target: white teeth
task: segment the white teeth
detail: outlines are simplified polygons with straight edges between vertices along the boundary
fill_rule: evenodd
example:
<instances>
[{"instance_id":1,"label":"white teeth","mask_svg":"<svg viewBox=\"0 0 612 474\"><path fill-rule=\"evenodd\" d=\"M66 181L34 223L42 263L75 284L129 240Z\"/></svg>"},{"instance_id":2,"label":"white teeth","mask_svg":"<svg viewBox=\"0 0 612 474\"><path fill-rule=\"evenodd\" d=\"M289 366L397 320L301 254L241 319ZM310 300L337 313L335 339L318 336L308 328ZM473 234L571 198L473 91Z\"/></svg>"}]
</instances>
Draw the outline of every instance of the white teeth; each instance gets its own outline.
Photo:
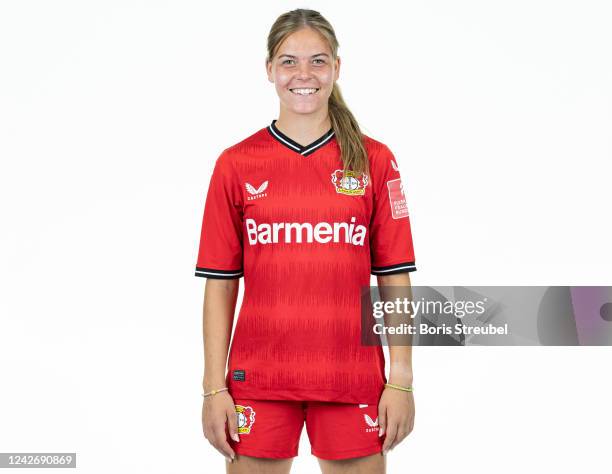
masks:
<instances>
[{"instance_id":1,"label":"white teeth","mask_svg":"<svg viewBox=\"0 0 612 474\"><path fill-rule=\"evenodd\" d=\"M294 89L290 89L291 92L302 95L307 95L316 93L318 89L312 88L307 89L305 88L298 88Z\"/></svg>"}]
</instances>

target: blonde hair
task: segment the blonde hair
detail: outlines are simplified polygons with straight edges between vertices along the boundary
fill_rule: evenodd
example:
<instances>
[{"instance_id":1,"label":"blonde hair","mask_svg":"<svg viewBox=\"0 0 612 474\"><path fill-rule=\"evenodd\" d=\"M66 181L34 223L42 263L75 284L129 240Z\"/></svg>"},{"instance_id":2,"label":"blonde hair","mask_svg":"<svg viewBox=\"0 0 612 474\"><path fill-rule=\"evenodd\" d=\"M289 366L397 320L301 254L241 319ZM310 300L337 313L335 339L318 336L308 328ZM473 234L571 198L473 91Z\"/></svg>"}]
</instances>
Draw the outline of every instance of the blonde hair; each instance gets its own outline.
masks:
<instances>
[{"instance_id":1,"label":"blonde hair","mask_svg":"<svg viewBox=\"0 0 612 474\"><path fill-rule=\"evenodd\" d=\"M338 84L334 83L332 91L328 101L329 116L334 133L341 152L341 157L345 171L350 170L358 173L362 172L369 173L367 152L363 140L363 135L355 118L344 101ZM339 44L332 26L319 12L308 9L295 9L279 16L271 27L267 41L267 62L271 62L279 47L286 37L302 28L309 27L321 34L328 41L334 61L337 57Z\"/></svg>"}]
</instances>

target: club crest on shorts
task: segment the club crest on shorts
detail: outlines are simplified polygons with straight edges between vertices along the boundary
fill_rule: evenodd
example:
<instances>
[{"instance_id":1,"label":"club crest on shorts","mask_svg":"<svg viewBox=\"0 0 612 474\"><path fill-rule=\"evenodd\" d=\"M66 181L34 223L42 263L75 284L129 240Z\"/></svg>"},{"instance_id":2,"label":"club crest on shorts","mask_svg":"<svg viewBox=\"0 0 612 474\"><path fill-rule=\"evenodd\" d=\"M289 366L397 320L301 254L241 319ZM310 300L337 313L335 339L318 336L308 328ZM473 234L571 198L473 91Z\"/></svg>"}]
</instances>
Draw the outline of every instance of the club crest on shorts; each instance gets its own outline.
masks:
<instances>
[{"instance_id":1,"label":"club crest on shorts","mask_svg":"<svg viewBox=\"0 0 612 474\"><path fill-rule=\"evenodd\" d=\"M249 434L253 425L255 421L255 411L249 406L235 405L235 409L237 417L238 433L241 434Z\"/></svg>"},{"instance_id":2,"label":"club crest on shorts","mask_svg":"<svg viewBox=\"0 0 612 474\"><path fill-rule=\"evenodd\" d=\"M343 170L336 169L331 175L331 179L336 188L336 192L348 195L364 195L366 186L367 186L369 179L367 174L363 173L358 173L349 170L345 175Z\"/></svg>"}]
</instances>

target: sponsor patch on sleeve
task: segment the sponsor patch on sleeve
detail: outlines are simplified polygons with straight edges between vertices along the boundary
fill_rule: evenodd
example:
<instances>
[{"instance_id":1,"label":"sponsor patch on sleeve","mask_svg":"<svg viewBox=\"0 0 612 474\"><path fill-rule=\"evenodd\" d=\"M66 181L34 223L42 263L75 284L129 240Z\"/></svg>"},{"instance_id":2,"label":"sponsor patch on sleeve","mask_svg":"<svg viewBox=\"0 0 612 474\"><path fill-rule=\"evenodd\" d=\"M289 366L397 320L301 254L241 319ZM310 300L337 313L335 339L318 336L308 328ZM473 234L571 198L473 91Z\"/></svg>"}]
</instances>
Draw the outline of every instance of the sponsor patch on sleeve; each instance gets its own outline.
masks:
<instances>
[{"instance_id":1,"label":"sponsor patch on sleeve","mask_svg":"<svg viewBox=\"0 0 612 474\"><path fill-rule=\"evenodd\" d=\"M389 200L393 219L408 217L408 211L403 188L400 177L396 179L387 181L387 185L389 193Z\"/></svg>"}]
</instances>

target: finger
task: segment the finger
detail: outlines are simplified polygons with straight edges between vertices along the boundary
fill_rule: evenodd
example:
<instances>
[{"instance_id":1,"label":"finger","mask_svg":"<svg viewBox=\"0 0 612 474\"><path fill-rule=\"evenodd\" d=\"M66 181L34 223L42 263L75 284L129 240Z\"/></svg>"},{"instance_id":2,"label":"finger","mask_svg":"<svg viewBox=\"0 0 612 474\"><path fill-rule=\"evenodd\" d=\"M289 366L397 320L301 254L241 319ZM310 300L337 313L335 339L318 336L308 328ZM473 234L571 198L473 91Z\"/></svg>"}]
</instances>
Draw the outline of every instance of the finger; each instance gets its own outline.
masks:
<instances>
[{"instance_id":1,"label":"finger","mask_svg":"<svg viewBox=\"0 0 612 474\"><path fill-rule=\"evenodd\" d=\"M385 440L383 444L383 452L386 453L390 449L393 444L395 440L398 429L398 422L394 419L389 419L387 423L387 432Z\"/></svg>"},{"instance_id":2,"label":"finger","mask_svg":"<svg viewBox=\"0 0 612 474\"><path fill-rule=\"evenodd\" d=\"M410 420L408 417L404 417L406 418L401 419L398 425L398 430L395 443L396 445L404 439L406 438L409 432L410 428Z\"/></svg>"},{"instance_id":3,"label":"finger","mask_svg":"<svg viewBox=\"0 0 612 474\"><path fill-rule=\"evenodd\" d=\"M227 462L233 462L232 458L228 457L221 449L216 448L217 451L225 458Z\"/></svg>"},{"instance_id":4,"label":"finger","mask_svg":"<svg viewBox=\"0 0 612 474\"><path fill-rule=\"evenodd\" d=\"M228 430L230 437L237 442L241 442L238 433L238 423L236 414L235 409L230 409L226 414L227 418L227 422Z\"/></svg>"},{"instance_id":5,"label":"finger","mask_svg":"<svg viewBox=\"0 0 612 474\"><path fill-rule=\"evenodd\" d=\"M381 437L384 435L387 423L386 412L386 408L386 406L379 407L378 417L379 423L379 437Z\"/></svg>"},{"instance_id":6,"label":"finger","mask_svg":"<svg viewBox=\"0 0 612 474\"><path fill-rule=\"evenodd\" d=\"M215 441L213 444L223 455L234 460L235 454L228 442L224 425L222 426L217 426L215 429L215 433L214 437Z\"/></svg>"},{"instance_id":7,"label":"finger","mask_svg":"<svg viewBox=\"0 0 612 474\"><path fill-rule=\"evenodd\" d=\"M215 435L211 434L210 437L207 438L209 442L222 456L226 458L227 461L231 462L231 458L228 457L223 451L220 447ZM211 427L211 433L214 433L214 432Z\"/></svg>"},{"instance_id":8,"label":"finger","mask_svg":"<svg viewBox=\"0 0 612 474\"><path fill-rule=\"evenodd\" d=\"M404 430L398 430L394 441L390 448L391 450L395 448L399 443L405 439L407 432Z\"/></svg>"}]
</instances>

